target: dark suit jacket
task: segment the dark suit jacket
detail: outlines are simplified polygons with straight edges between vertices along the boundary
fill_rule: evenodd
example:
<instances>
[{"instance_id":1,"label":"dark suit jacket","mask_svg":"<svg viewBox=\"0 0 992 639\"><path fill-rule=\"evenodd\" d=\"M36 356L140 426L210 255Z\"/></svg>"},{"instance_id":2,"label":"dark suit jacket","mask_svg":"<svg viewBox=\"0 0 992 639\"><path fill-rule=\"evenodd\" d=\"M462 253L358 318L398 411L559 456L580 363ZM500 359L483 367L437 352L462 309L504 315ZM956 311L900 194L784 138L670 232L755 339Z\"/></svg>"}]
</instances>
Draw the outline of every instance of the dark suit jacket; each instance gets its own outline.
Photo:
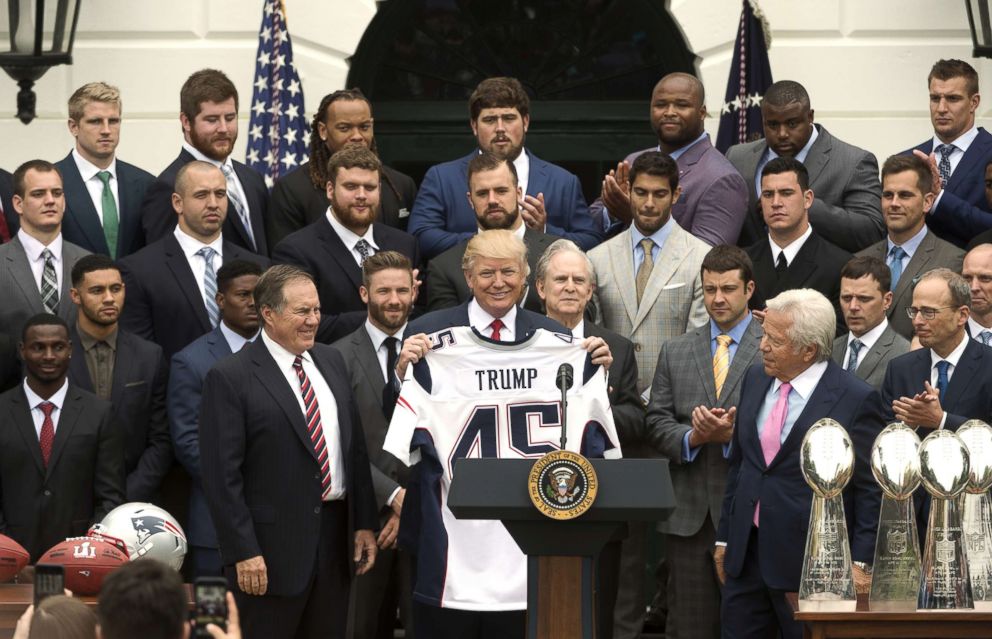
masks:
<instances>
[{"instance_id":1,"label":"dark suit jacket","mask_svg":"<svg viewBox=\"0 0 992 639\"><path fill-rule=\"evenodd\" d=\"M267 237L270 246L275 247L287 236L316 221L324 215L329 205L325 189L315 188L310 178L309 169L310 162L306 163L276 181L272 191L268 217L266 221ZM408 219L417 193L416 183L408 176L383 164L380 185L380 204L376 221L406 232Z\"/></svg>"},{"instance_id":2,"label":"dark suit jacket","mask_svg":"<svg viewBox=\"0 0 992 639\"><path fill-rule=\"evenodd\" d=\"M186 530L190 544L208 548L218 548L217 538L203 490L200 456L199 433L199 421L203 384L207 374L215 363L232 354L222 330L218 327L197 339L173 356L169 373L167 401L169 425L175 455L191 478L188 524Z\"/></svg>"},{"instance_id":3,"label":"dark suit jacket","mask_svg":"<svg viewBox=\"0 0 992 639\"><path fill-rule=\"evenodd\" d=\"M0 246L0 309L0 329L8 332L19 342L24 323L32 316L45 311L38 283L31 269L24 247L19 238L15 236L11 241ZM81 248L63 240L62 249L62 271L57 314L71 326L75 325L77 310L70 297L69 290L71 286L71 271L76 262L88 252Z\"/></svg>"},{"instance_id":4,"label":"dark suit jacket","mask_svg":"<svg viewBox=\"0 0 992 639\"><path fill-rule=\"evenodd\" d=\"M893 329L890 323L869 350L862 356L855 372L856 376L875 388L880 390L889 362L893 359L909 351L910 343ZM833 341L832 360L841 367L846 369L846 354L848 341L850 333L845 333Z\"/></svg>"},{"instance_id":5,"label":"dark suit jacket","mask_svg":"<svg viewBox=\"0 0 992 639\"><path fill-rule=\"evenodd\" d=\"M742 574L756 504L760 501L759 557L761 577L768 588L795 592L799 586L813 492L803 478L800 468L800 447L805 434L816 421L825 417L833 418L846 428L853 442L855 455L855 474L843 492L852 557L855 561L873 562L881 493L872 475L869 460L872 443L884 425L877 391L829 361L827 368L778 453L768 466L765 462L758 433L757 416L773 378L766 375L760 362L748 370L742 383L736 424L731 445L730 468L716 540L728 542L724 566L728 575L736 578Z\"/></svg>"},{"instance_id":6,"label":"dark suit jacket","mask_svg":"<svg viewBox=\"0 0 992 639\"><path fill-rule=\"evenodd\" d=\"M961 159L944 188L940 201L927 216L927 224L939 237L959 247L963 247L975 236L992 228L992 214L989 210L984 189L984 174L986 166L992 158L992 134L980 127L977 136ZM933 152L933 138L904 153L908 154L916 149L928 154Z\"/></svg>"},{"instance_id":7,"label":"dark suit jacket","mask_svg":"<svg viewBox=\"0 0 992 639\"><path fill-rule=\"evenodd\" d=\"M238 161L233 161L234 171L244 191L251 221L252 231L257 247L253 248L243 224L230 202L223 229L224 237L232 243L250 252L268 256L272 247L266 239L265 228L269 199L268 191L262 178L256 171ZM182 167L196 158L183 148L177 159L170 164L147 189L142 206L142 225L146 241L149 245L171 233L177 223L177 215L172 206L171 197L174 191L176 176Z\"/></svg>"},{"instance_id":8,"label":"dark suit jacket","mask_svg":"<svg viewBox=\"0 0 992 639\"><path fill-rule=\"evenodd\" d=\"M431 259L460 242L468 240L477 233L477 218L466 195L468 191L467 170L469 161L479 153L477 149L462 158L433 166L428 171L423 180L410 217L409 232L416 236L426 259ZM547 216L545 232L573 240L586 251L603 241L602 223L590 216L577 176L526 151L529 157L530 169L526 195L544 194Z\"/></svg>"},{"instance_id":9,"label":"dark suit jacket","mask_svg":"<svg viewBox=\"0 0 992 639\"><path fill-rule=\"evenodd\" d=\"M907 317L906 310L912 303L912 292L919 277L928 271L940 267L946 267L960 274L965 253L963 250L937 237L935 232L927 232L917 250L904 268L893 294L893 301L887 314L891 326L904 338L911 339L913 335L912 321ZM887 263L888 259L887 255L888 249L887 238L859 252L858 255L873 256Z\"/></svg>"},{"instance_id":10,"label":"dark suit jacket","mask_svg":"<svg viewBox=\"0 0 992 639\"><path fill-rule=\"evenodd\" d=\"M170 231L166 236L119 262L126 286L127 298L120 321L122 328L161 346L165 357L169 359L196 338L210 331L211 327L205 304L185 256L175 237ZM223 263L239 259L257 262L263 269L269 267L269 260L230 243L224 235L223 252Z\"/></svg>"},{"instance_id":11,"label":"dark suit jacket","mask_svg":"<svg viewBox=\"0 0 992 639\"><path fill-rule=\"evenodd\" d=\"M749 304L752 309L763 309L766 305L766 301L787 290L809 288L817 290L829 299L835 307L837 318L838 335L843 329L843 319L839 305L840 283L840 273L843 267L853 256L824 239L814 230L788 267L786 274L780 278L776 273L773 255L767 236L745 249L753 262L756 287Z\"/></svg>"},{"instance_id":12,"label":"dark suit jacket","mask_svg":"<svg viewBox=\"0 0 992 639\"><path fill-rule=\"evenodd\" d=\"M431 312L409 322L404 333L404 338L421 333L428 334L454 326L470 326L468 310L470 300L455 307ZM543 315L519 308L516 313L516 320L514 330L515 340L520 341L539 327L555 332L569 334L569 330L557 322Z\"/></svg>"},{"instance_id":13,"label":"dark suit jacket","mask_svg":"<svg viewBox=\"0 0 992 639\"><path fill-rule=\"evenodd\" d=\"M7 226L11 238L13 238L19 228L19 217L13 207L12 201L13 191L12 174L0 168L0 206L2 206L4 220Z\"/></svg>"},{"instance_id":14,"label":"dark suit jacket","mask_svg":"<svg viewBox=\"0 0 992 639\"><path fill-rule=\"evenodd\" d=\"M4 392L18 385L23 378L21 362L17 349L17 345L20 340L20 334L14 335L6 333L0 333L0 393Z\"/></svg>"},{"instance_id":15,"label":"dark suit jacket","mask_svg":"<svg viewBox=\"0 0 992 639\"><path fill-rule=\"evenodd\" d=\"M110 254L99 216L71 153L56 164L62 174L66 205L62 228L63 238L93 253ZM142 204L146 191L155 178L149 172L117 159L118 204L119 226L115 258L121 258L137 251L145 245L144 234L141 223Z\"/></svg>"},{"instance_id":16,"label":"dark suit jacket","mask_svg":"<svg viewBox=\"0 0 992 639\"><path fill-rule=\"evenodd\" d=\"M118 331L116 356L112 383L111 396L114 417L124 431L126 487L126 501L150 502L155 499L162 481L172 464L173 459L166 418L166 388L168 373L161 347L125 331ZM69 376L73 383L88 392L94 392L94 385L86 362L85 353L77 330L74 326L71 333L73 356L70 362Z\"/></svg>"},{"instance_id":17,"label":"dark suit jacket","mask_svg":"<svg viewBox=\"0 0 992 639\"><path fill-rule=\"evenodd\" d=\"M226 566L262 554L268 568L268 595L295 596L307 587L317 558L318 536L321 526L322 491L319 466L299 402L261 338L248 347L216 364L208 374L204 385L200 421L200 444L204 489L216 527L222 559ZM352 530L374 530L378 522L366 448L359 417L340 353L320 343L308 351L335 396L346 480L349 517ZM349 564L350 555L338 559Z\"/></svg>"},{"instance_id":18,"label":"dark suit jacket","mask_svg":"<svg viewBox=\"0 0 992 639\"><path fill-rule=\"evenodd\" d=\"M377 505L384 515L388 515L389 509L386 503L389 497L397 488L406 486L409 473L408 468L393 456L382 449L388 425L382 409L383 391L386 382L376 352L364 325L332 345L341 355L347 366L350 384L361 419L367 449L371 464L371 473Z\"/></svg>"},{"instance_id":19,"label":"dark suit jacket","mask_svg":"<svg viewBox=\"0 0 992 639\"><path fill-rule=\"evenodd\" d=\"M366 305L362 302L359 291L362 281L362 272L353 255L334 230L325 215L311 225L286 237L273 251L273 262L295 265L310 273L315 279L321 304L321 320L317 338L324 343L336 341L356 329L367 318ZM373 223L373 236L380 250L395 250L408 257L416 269L419 260L419 252L416 241L411 235L379 223Z\"/></svg>"},{"instance_id":20,"label":"dark suit jacket","mask_svg":"<svg viewBox=\"0 0 992 639\"><path fill-rule=\"evenodd\" d=\"M885 233L884 222L880 211L881 191L878 166L875 156L869 152L844 142L833 136L823 126L817 125L818 137L811 147L804 163L809 173L810 187L816 195L808 216L816 232L832 243L848 251L857 251L882 238ZM767 150L767 141L761 140L734 146L727 150L727 158L739 171L748 185L749 201L748 216L741 231L739 246L749 246L766 236L765 226L755 188L756 167Z\"/></svg>"},{"instance_id":21,"label":"dark suit jacket","mask_svg":"<svg viewBox=\"0 0 992 639\"><path fill-rule=\"evenodd\" d=\"M599 326L587 320L583 325L587 337L602 337L609 347L614 360L608 372L609 397L616 430L622 448L629 443L633 443L639 440L643 434L645 416L644 405L637 391L638 372L633 343L628 339L614 332Z\"/></svg>"},{"instance_id":22,"label":"dark suit jacket","mask_svg":"<svg viewBox=\"0 0 992 639\"><path fill-rule=\"evenodd\" d=\"M110 511L124 502L123 436L113 417L111 405L70 384L55 432L55 438L48 467L43 466L39 442L25 394L21 385L0 395L0 453L0 532L13 538L29 551L32 563L50 548L67 537L85 535L90 525L99 521Z\"/></svg>"},{"instance_id":23,"label":"dark suit jacket","mask_svg":"<svg viewBox=\"0 0 992 639\"><path fill-rule=\"evenodd\" d=\"M428 265L427 290L427 306L429 312L455 306L471 299L472 295L465 278L462 268L462 259L468 243L466 240L445 251L430 261ZM524 241L527 247L527 257L530 268L530 275L528 279L528 290L524 307L536 313L543 313L543 303L538 294L534 282L538 261L548 246L559 238L527 228L524 234Z\"/></svg>"}]
</instances>

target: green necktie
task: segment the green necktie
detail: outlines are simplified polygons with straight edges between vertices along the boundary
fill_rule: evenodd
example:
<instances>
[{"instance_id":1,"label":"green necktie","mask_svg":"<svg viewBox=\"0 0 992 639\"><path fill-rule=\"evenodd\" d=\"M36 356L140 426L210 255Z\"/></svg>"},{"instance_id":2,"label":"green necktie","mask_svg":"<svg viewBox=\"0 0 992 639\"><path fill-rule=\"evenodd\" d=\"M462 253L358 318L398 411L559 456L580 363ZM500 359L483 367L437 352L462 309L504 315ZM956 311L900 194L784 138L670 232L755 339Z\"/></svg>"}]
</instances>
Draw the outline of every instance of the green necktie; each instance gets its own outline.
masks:
<instances>
[{"instance_id":1,"label":"green necktie","mask_svg":"<svg viewBox=\"0 0 992 639\"><path fill-rule=\"evenodd\" d=\"M96 174L103 183L103 189L101 201L102 209L104 235L108 246L110 257L116 259L119 219L117 205L110 187L109 181L112 176L110 172L106 171L101 171Z\"/></svg>"}]
</instances>

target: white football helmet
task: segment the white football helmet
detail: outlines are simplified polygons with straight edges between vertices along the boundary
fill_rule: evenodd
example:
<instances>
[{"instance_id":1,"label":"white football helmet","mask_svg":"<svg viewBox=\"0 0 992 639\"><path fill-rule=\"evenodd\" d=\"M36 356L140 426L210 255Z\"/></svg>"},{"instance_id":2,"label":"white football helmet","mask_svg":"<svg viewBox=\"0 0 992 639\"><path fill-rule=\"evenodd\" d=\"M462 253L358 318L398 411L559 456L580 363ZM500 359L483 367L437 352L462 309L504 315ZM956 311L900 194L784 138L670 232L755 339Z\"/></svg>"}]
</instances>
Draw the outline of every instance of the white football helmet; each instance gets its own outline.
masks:
<instances>
[{"instance_id":1,"label":"white football helmet","mask_svg":"<svg viewBox=\"0 0 992 639\"><path fill-rule=\"evenodd\" d=\"M163 509L149 503L132 502L124 504L109 512L102 521L92 526L89 531L90 535L104 538L125 548L130 560L148 557L163 562L177 570L181 569L187 550L187 540L184 532L174 517Z\"/></svg>"}]
</instances>

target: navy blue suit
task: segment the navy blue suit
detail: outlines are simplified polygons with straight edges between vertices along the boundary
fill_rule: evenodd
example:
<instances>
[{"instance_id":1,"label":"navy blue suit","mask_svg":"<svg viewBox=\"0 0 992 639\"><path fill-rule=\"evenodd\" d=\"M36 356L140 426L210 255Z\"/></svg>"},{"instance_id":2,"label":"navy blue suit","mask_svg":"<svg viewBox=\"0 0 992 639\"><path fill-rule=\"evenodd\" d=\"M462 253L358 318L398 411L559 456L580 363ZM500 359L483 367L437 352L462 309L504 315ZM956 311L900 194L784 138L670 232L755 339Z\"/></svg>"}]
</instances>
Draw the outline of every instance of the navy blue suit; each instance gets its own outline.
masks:
<instances>
[{"instance_id":1,"label":"navy blue suit","mask_svg":"<svg viewBox=\"0 0 992 639\"><path fill-rule=\"evenodd\" d=\"M774 379L766 374L760 362L747 371L742 382L737 421L733 434L729 469L717 540L727 542L724 566L727 575L721 619L724 637L765 637L776 616L768 605L770 599L785 637L801 636L801 629L786 611L784 593L798 590L813 494L800 470L800 445L807 431L820 418L831 417L846 427L855 447L855 474L843 493L853 560L873 562L881 493L872 476L869 463L871 446L884 425L878 392L831 361L775 458L766 466L756 419ZM754 509L760 500L760 528L753 532Z\"/></svg>"},{"instance_id":2,"label":"navy blue suit","mask_svg":"<svg viewBox=\"0 0 992 639\"><path fill-rule=\"evenodd\" d=\"M478 232L477 217L467 197L468 188L467 169L469 161L479 153L476 149L462 158L433 166L429 169L422 182L410 216L408 231L417 237L423 257L430 259L457 244L468 240ZM572 240L584 250L589 250L604 240L600 221L591 217L577 177L569 172L526 151L530 162L530 173L528 178L526 195L544 194L547 217L545 232Z\"/></svg>"},{"instance_id":3,"label":"navy blue suit","mask_svg":"<svg viewBox=\"0 0 992 639\"><path fill-rule=\"evenodd\" d=\"M186 531L190 545L193 546L194 572L196 577L206 573L219 574L220 560L217 537L203 490L199 441L199 416L203 385L207 374L216 362L231 355L231 350L219 326L196 340L172 357L168 388L167 402L169 423L175 456L192 479L189 503L189 516ZM212 549L214 555L211 569L203 570L201 549Z\"/></svg>"},{"instance_id":4,"label":"navy blue suit","mask_svg":"<svg viewBox=\"0 0 992 639\"><path fill-rule=\"evenodd\" d=\"M66 206L62 226L63 238L93 253L110 255L101 220L71 153L56 164L62 175ZM142 248L146 244L141 222L142 203L146 192L155 179L150 173L133 165L117 160L118 210L119 224L115 258L122 258Z\"/></svg>"},{"instance_id":5,"label":"navy blue suit","mask_svg":"<svg viewBox=\"0 0 992 639\"><path fill-rule=\"evenodd\" d=\"M234 171L245 193L253 234L257 247L252 246L243 224L232 204L228 203L228 212L222 229L226 240L253 253L269 256L270 248L266 240L265 223L269 199L268 191L262 178L256 171L238 161L232 161ZM142 225L147 243L152 243L171 233L177 223L177 214L173 208L171 199L177 174L184 165L197 159L184 148L179 155L158 177L147 189L142 206Z\"/></svg>"},{"instance_id":6,"label":"navy blue suit","mask_svg":"<svg viewBox=\"0 0 992 639\"><path fill-rule=\"evenodd\" d=\"M927 225L941 238L963 249L973 237L992 228L992 214L989 210L985 195L984 178L985 167L992 159L992 134L980 127L976 138L962 157L944 188L939 204L927 215ZM913 148L929 155L933 150L932 139Z\"/></svg>"}]
</instances>

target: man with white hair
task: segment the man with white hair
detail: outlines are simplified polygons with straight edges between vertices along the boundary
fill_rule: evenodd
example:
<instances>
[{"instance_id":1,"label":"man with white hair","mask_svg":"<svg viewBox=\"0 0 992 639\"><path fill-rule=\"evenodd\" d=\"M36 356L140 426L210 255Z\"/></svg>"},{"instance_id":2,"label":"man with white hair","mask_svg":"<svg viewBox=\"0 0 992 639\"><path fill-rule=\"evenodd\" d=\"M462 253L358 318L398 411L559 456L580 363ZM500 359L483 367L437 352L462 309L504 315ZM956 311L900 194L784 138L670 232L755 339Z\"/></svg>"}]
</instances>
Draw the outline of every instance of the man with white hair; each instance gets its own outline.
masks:
<instances>
[{"instance_id":1,"label":"man with white hair","mask_svg":"<svg viewBox=\"0 0 992 639\"><path fill-rule=\"evenodd\" d=\"M804 554L806 528L813 496L800 471L800 445L807 431L819 419L830 417L848 429L855 449L855 475L843 493L856 587L863 592L870 583L870 563L873 559L880 495L869 466L870 447L884 424L879 395L871 386L851 375L831 360L836 318L832 304L822 294L810 289L793 289L768 300L760 347L763 363L749 368L742 383L736 426L732 437L729 473L714 555L717 571L724 584L720 618L724 639L780 635L786 639L802 637L802 625L795 621L784 594L798 590Z\"/></svg>"}]
</instances>

